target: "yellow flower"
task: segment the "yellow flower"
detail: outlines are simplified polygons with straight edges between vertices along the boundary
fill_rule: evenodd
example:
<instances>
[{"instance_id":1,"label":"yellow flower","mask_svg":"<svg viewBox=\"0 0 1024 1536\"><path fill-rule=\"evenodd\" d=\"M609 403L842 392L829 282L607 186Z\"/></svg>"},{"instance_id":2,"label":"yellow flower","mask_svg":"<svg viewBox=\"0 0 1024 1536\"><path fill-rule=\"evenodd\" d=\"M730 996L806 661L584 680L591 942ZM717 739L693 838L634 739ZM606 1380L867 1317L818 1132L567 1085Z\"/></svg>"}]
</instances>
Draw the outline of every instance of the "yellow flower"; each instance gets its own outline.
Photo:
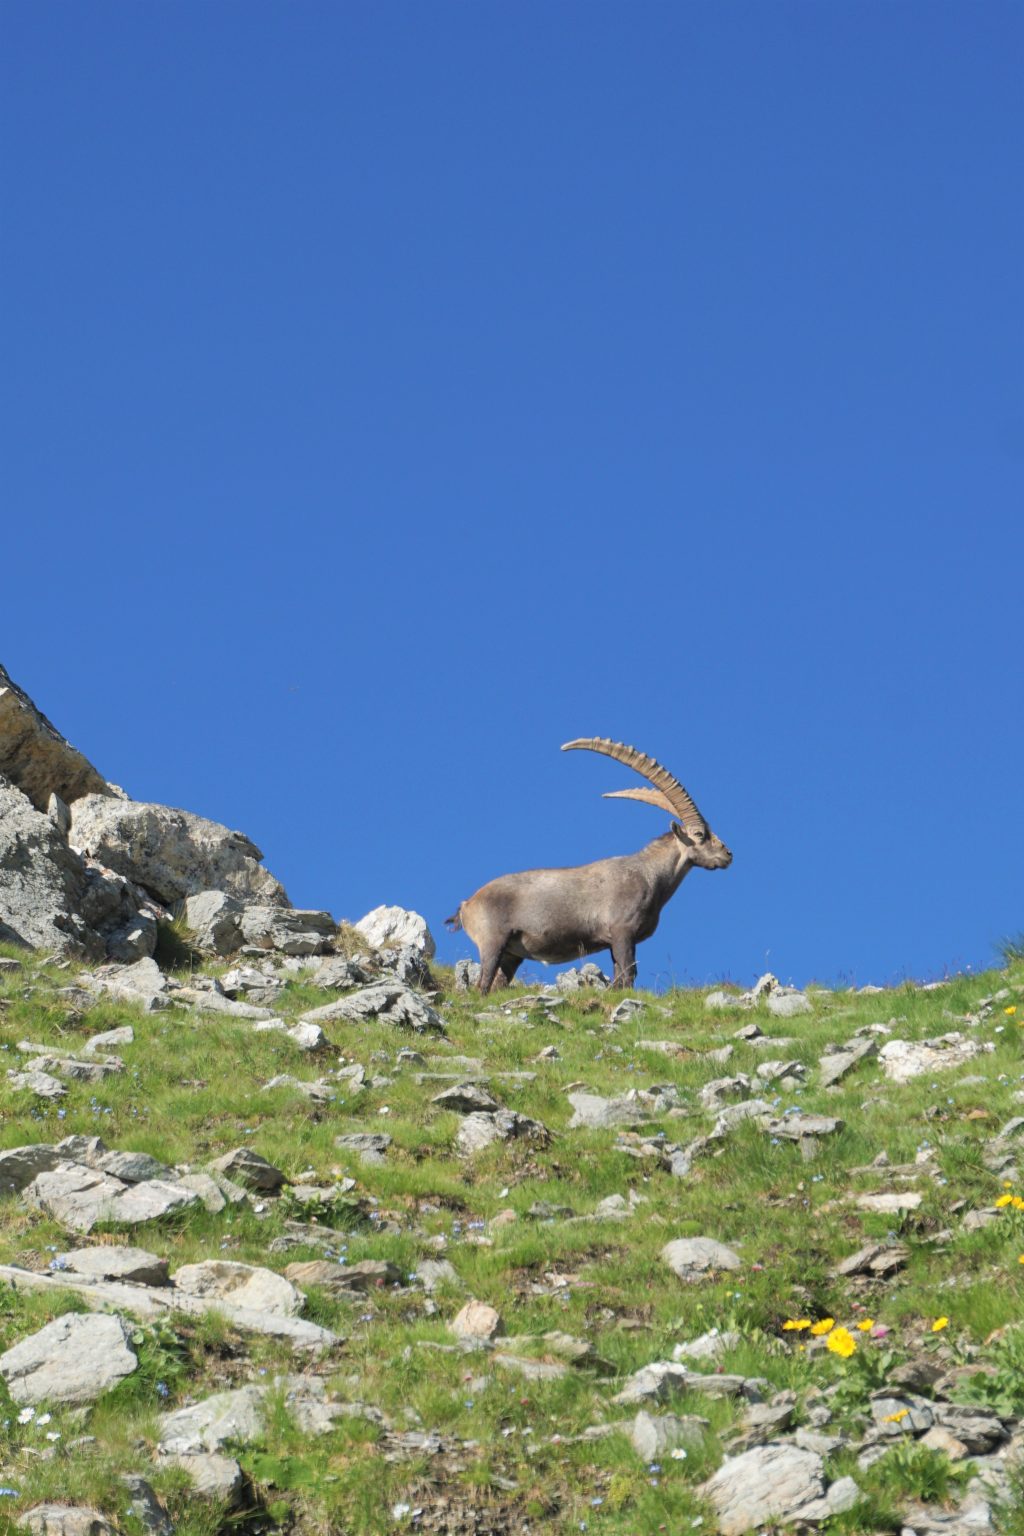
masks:
<instances>
[{"instance_id":1,"label":"yellow flower","mask_svg":"<svg viewBox=\"0 0 1024 1536\"><path fill-rule=\"evenodd\" d=\"M1011 1016L1016 1014L1016 1005L1011 1005L1004 1008L1004 1014Z\"/></svg>"},{"instance_id":2,"label":"yellow flower","mask_svg":"<svg viewBox=\"0 0 1024 1536\"><path fill-rule=\"evenodd\" d=\"M1011 1194L1005 1193L997 1198L995 1202L996 1208L1002 1208L1011 1204L1014 1198Z\"/></svg>"},{"instance_id":3,"label":"yellow flower","mask_svg":"<svg viewBox=\"0 0 1024 1536\"><path fill-rule=\"evenodd\" d=\"M870 1331L874 1326L874 1319L866 1318L857 1322L856 1326L859 1331L866 1332Z\"/></svg>"},{"instance_id":4,"label":"yellow flower","mask_svg":"<svg viewBox=\"0 0 1024 1536\"><path fill-rule=\"evenodd\" d=\"M833 1318L829 1317L820 1320L811 1327L810 1331L813 1336L820 1336L828 1333L835 1327L835 1322Z\"/></svg>"},{"instance_id":5,"label":"yellow flower","mask_svg":"<svg viewBox=\"0 0 1024 1536\"><path fill-rule=\"evenodd\" d=\"M827 1340L827 1348L845 1359L850 1357L856 1350L857 1346L852 1336L845 1327L840 1326L833 1329Z\"/></svg>"},{"instance_id":6,"label":"yellow flower","mask_svg":"<svg viewBox=\"0 0 1024 1536\"><path fill-rule=\"evenodd\" d=\"M1024 1253L1019 1256L1018 1262L1022 1265L1024 1265Z\"/></svg>"},{"instance_id":7,"label":"yellow flower","mask_svg":"<svg viewBox=\"0 0 1024 1536\"><path fill-rule=\"evenodd\" d=\"M1008 1189L1012 1188L1012 1181L1007 1179L1001 1182L1004 1189Z\"/></svg>"},{"instance_id":8,"label":"yellow flower","mask_svg":"<svg viewBox=\"0 0 1024 1536\"><path fill-rule=\"evenodd\" d=\"M948 1326L949 1320L947 1316L941 1316L934 1321L931 1328L931 1332L940 1332Z\"/></svg>"},{"instance_id":9,"label":"yellow flower","mask_svg":"<svg viewBox=\"0 0 1024 1536\"><path fill-rule=\"evenodd\" d=\"M1024 1199L1018 1196L1014 1196L1011 1201L1011 1204L1014 1209L1019 1211L1024 1209Z\"/></svg>"},{"instance_id":10,"label":"yellow flower","mask_svg":"<svg viewBox=\"0 0 1024 1536\"><path fill-rule=\"evenodd\" d=\"M811 1320L808 1318L790 1319L783 1324L784 1331L802 1331L811 1327Z\"/></svg>"},{"instance_id":11,"label":"yellow flower","mask_svg":"<svg viewBox=\"0 0 1024 1536\"><path fill-rule=\"evenodd\" d=\"M882 1422L899 1423L902 1419L908 1415L910 1409L904 1408L884 1417Z\"/></svg>"}]
</instances>

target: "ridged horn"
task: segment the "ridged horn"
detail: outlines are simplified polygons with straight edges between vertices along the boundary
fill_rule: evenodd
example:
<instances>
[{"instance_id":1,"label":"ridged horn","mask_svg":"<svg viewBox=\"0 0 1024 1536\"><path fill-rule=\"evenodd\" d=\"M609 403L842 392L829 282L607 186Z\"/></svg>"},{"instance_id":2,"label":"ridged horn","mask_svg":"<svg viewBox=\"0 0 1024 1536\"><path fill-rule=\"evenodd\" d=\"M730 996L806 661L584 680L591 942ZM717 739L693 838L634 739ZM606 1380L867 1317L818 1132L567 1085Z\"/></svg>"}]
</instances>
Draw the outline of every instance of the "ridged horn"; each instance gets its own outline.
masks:
<instances>
[{"instance_id":1,"label":"ridged horn","mask_svg":"<svg viewBox=\"0 0 1024 1536\"><path fill-rule=\"evenodd\" d=\"M603 793L603 798L628 798L642 802L662 810L674 817L679 814L662 792L652 788L642 788L638 787Z\"/></svg>"},{"instance_id":2,"label":"ridged horn","mask_svg":"<svg viewBox=\"0 0 1024 1536\"><path fill-rule=\"evenodd\" d=\"M586 749L608 756L639 773L652 785L659 796L656 801L652 795L641 790L613 792L627 797L642 799L678 817L685 827L707 830L707 824L686 789L656 760L631 746L604 738L580 738L564 744L562 750Z\"/></svg>"}]
</instances>

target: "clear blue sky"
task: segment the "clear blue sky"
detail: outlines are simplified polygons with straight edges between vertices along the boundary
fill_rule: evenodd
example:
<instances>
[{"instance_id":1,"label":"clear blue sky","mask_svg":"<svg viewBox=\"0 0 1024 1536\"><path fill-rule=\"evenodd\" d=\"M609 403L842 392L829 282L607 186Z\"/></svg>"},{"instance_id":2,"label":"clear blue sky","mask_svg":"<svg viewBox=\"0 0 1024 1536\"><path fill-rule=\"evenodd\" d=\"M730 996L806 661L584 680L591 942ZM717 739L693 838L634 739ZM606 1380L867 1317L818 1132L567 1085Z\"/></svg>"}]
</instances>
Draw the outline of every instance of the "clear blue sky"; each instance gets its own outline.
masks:
<instances>
[{"instance_id":1,"label":"clear blue sky","mask_svg":"<svg viewBox=\"0 0 1024 1536\"><path fill-rule=\"evenodd\" d=\"M1016 0L792 3L342 3L212 0L6 0L2 44L4 388L0 660L79 747L135 797L181 805L246 830L297 903L355 918L382 901L423 911L448 961L473 950L440 920L488 877L530 865L576 863L638 847L667 824L646 807L602 802L599 792L638 781L611 762L557 750L571 736L601 734L632 742L668 763L736 854L727 874L693 873L640 953L641 984L752 978L768 965L785 978L881 982L991 961L993 940L1024 927L1023 499L1024 9Z\"/></svg>"}]
</instances>

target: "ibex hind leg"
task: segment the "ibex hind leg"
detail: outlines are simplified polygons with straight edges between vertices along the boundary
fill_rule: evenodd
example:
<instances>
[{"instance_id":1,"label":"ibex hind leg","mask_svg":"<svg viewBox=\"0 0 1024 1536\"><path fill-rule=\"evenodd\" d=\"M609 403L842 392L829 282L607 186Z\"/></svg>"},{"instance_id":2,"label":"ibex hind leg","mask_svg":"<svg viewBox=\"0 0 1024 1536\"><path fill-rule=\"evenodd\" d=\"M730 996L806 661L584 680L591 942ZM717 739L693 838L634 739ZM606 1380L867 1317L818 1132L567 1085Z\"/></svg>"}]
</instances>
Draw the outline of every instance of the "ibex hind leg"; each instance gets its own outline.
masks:
<instances>
[{"instance_id":1,"label":"ibex hind leg","mask_svg":"<svg viewBox=\"0 0 1024 1536\"><path fill-rule=\"evenodd\" d=\"M479 991L483 994L487 994L493 987L500 971L503 954L504 939L500 944L480 946L480 964Z\"/></svg>"},{"instance_id":2,"label":"ibex hind leg","mask_svg":"<svg viewBox=\"0 0 1024 1536\"><path fill-rule=\"evenodd\" d=\"M510 986L524 957L513 954L506 950L501 955L494 982L495 989L501 989Z\"/></svg>"}]
</instances>

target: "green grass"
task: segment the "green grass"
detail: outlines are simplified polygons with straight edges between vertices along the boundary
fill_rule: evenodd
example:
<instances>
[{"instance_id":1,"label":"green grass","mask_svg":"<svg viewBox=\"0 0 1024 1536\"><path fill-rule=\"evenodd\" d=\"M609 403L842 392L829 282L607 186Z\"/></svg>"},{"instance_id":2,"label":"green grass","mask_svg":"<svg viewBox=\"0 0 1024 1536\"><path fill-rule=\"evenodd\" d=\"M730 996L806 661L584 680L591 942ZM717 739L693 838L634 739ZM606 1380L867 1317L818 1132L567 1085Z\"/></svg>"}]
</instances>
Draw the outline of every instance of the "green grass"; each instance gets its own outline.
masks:
<instances>
[{"instance_id":1,"label":"green grass","mask_svg":"<svg viewBox=\"0 0 1024 1536\"><path fill-rule=\"evenodd\" d=\"M877 996L816 991L813 1014L786 1022L758 1013L764 1031L793 1042L768 1051L734 1039L748 1012L706 1013L701 992L670 992L621 1026L607 1019L617 997L579 994L552 1021L533 1009L525 1022L498 1011L517 994L482 1000L451 995L443 974L447 1041L409 1035L383 1023L327 1026L330 1048L310 1058L277 1033L254 1034L249 1024L174 1010L147 1016L106 1000L78 1010L59 995L74 974L21 954L23 972L0 980L0 1046L9 1066L23 1063L19 1040L73 1052L96 1032L131 1022L136 1042L120 1050L127 1069L98 1085L72 1084L58 1107L12 1091L0 1073L0 1148L97 1133L111 1146L195 1166L245 1144L304 1182L357 1181L329 1219L288 1197L79 1240L11 1197L0 1201L0 1261L40 1268L75 1244L128 1239L179 1265L219 1256L282 1269L294 1259L390 1259L407 1279L427 1257L447 1256L461 1282L428 1298L414 1284L351 1299L311 1288L304 1315L345 1337L321 1365L339 1396L378 1408L394 1430L436 1430L454 1443L439 1456L390 1461L378 1426L353 1418L312 1442L275 1402L261 1443L237 1451L257 1493L256 1512L240 1524L199 1504L179 1470L153 1462L158 1413L214 1391L302 1367L279 1340L240 1338L216 1317L137 1327L140 1369L86 1412L52 1411L52 1439L5 1407L0 1482L23 1490L6 1515L47 1497L93 1504L126 1533L136 1530L118 1474L142 1471L167 1501L182 1536L234 1529L316 1536L414 1528L390 1510L405 1503L433 1521L477 1509L483 1530L626 1533L716 1528L698 1489L726 1451L743 1405L680 1393L661 1410L699 1414L710 1422L704 1449L646 1470L623 1433L565 1445L587 1428L633 1417L610 1401L627 1375L714 1326L740 1334L721 1365L797 1394L798 1422L815 1393L832 1392L838 1422L863 1429L868 1394L902 1360L932 1355L948 1364L978 1356L995 1370L967 1395L1024 1413L1021 1332L1009 1328L1024 1318L1024 1218L1010 1209L973 1235L959 1226L965 1210L992 1206L1002 1187L981 1159L984 1141L1022 1108L1024 967L954 979L932 992L905 986ZM763 1098L846 1121L811 1162L748 1122L698 1160L685 1180L625 1153L614 1131L569 1131L571 1083L605 1095L671 1082L682 1107L644 1129L683 1144L711 1128L700 1087L776 1057L804 1062L809 1083L793 1093L765 1086ZM819 1089L814 1068L826 1043L846 1041L861 1025L897 1018L900 1037L920 1039L958 1028L994 1048L964 1069L894 1085L867 1059L832 1092ZM452 1152L460 1117L430 1103L445 1083L415 1081L459 1054L483 1060L497 1099L550 1127L551 1146L499 1145L468 1161ZM454 1353L448 1324L469 1295L497 1306L509 1337L561 1331L588 1340L601 1364L535 1383L479 1354ZM902 1445L858 1477L863 1500L828 1529L849 1534L898 1530L908 1500L955 1501L961 1474L943 1456ZM658 1257L666 1241L685 1234L714 1236L740 1252L743 1269L684 1287ZM892 1166L910 1163L931 1148L942 1182L920 1178L921 1207L896 1218L857 1210L852 1195L902 1186L872 1162L885 1149ZM0 1288L0 1345L5 1348L81 1302L69 1293L29 1294ZM906 1269L888 1282L834 1279L835 1263L867 1241L894 1233L910 1248ZM262 1091L279 1072L311 1079L358 1059L370 1084L317 1107L293 1090ZM846 1362L783 1322L829 1316L853 1329L859 1352ZM369 1168L334 1144L341 1133L381 1130L394 1138L383 1166ZM316 1218L325 1241L271 1252L287 1221ZM291 1019L329 999L307 984L289 983L277 1009ZM1015 989L1016 1015L997 1004L976 1028L955 1021L1005 985ZM588 1220L602 1198L631 1192L643 1201L626 1220ZM641 1048L650 1039L678 1039L679 1056ZM1000 1516L1005 1536L1024 1536L1014 1507ZM854 1329L867 1316L889 1329L882 1341ZM397 1062L405 1046L428 1058L428 1068ZM727 1044L735 1049L724 1067L706 1054ZM574 1215L530 1216L539 1201ZM534 1072L533 1081L502 1080L501 1072ZM535 1060L552 1043L560 1060Z\"/></svg>"}]
</instances>

